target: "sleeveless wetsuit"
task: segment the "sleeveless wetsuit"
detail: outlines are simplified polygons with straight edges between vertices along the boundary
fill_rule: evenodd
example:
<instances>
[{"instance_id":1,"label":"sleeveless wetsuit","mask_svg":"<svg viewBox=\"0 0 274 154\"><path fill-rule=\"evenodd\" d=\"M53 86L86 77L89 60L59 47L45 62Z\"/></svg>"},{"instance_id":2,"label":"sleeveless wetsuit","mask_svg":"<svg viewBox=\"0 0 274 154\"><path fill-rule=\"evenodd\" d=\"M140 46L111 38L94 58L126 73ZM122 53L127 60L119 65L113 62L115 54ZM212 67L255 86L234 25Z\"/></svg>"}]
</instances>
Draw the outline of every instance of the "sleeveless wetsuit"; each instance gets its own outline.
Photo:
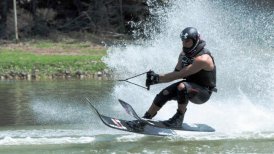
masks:
<instances>
[{"instance_id":1,"label":"sleeveless wetsuit","mask_svg":"<svg viewBox=\"0 0 274 154\"><path fill-rule=\"evenodd\" d=\"M196 73L186 77L184 81L180 81L169 86L164 89L158 94L156 96L153 102L156 106L161 107L168 101L171 100L176 100L180 104L187 104L188 100L196 104L202 104L206 102L210 97L212 93L212 91L216 91L216 68L213 56L211 54L208 50L204 48L205 44L204 44L196 56L198 55L199 56L204 54L208 54L212 59L214 64L214 69L211 71L202 70ZM179 91L177 86L181 83L185 84L186 89L183 91ZM182 68L187 65L182 63ZM205 42L200 42L203 43Z\"/></svg>"}]
</instances>

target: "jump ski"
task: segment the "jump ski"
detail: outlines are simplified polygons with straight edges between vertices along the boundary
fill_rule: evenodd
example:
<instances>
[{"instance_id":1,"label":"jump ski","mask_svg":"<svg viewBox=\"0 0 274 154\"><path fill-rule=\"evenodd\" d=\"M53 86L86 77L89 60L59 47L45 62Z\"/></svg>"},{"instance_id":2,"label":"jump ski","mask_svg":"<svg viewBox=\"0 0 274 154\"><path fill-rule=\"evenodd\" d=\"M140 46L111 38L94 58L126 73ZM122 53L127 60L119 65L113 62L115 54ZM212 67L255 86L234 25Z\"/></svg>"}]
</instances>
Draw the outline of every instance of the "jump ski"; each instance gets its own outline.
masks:
<instances>
[{"instance_id":1,"label":"jump ski","mask_svg":"<svg viewBox=\"0 0 274 154\"><path fill-rule=\"evenodd\" d=\"M193 124L183 123L181 128L170 128L165 126L162 122L163 121L156 121L144 119L140 118L131 105L120 99L119 100L120 103L127 113L128 114L137 119L137 120L147 124L148 125L155 127L163 128L168 129L176 130L187 131L207 132L214 132L215 130L215 129L208 125L204 124L196 124L198 123Z\"/></svg>"}]
</instances>

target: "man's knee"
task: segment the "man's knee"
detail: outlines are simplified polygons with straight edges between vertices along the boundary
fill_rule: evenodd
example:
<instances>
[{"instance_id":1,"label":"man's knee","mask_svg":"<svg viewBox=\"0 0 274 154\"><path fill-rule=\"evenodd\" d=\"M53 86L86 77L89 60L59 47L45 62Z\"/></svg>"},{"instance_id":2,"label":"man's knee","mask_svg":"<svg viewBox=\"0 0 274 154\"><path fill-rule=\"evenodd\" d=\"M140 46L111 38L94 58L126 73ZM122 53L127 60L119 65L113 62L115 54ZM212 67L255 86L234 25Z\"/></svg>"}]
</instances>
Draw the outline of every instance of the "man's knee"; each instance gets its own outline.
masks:
<instances>
[{"instance_id":1,"label":"man's knee","mask_svg":"<svg viewBox=\"0 0 274 154\"><path fill-rule=\"evenodd\" d=\"M163 90L163 91L156 95L156 97L154 99L153 103L157 106L161 108L167 101L171 99L169 95L170 95L170 92L167 90Z\"/></svg>"},{"instance_id":2,"label":"man's knee","mask_svg":"<svg viewBox=\"0 0 274 154\"><path fill-rule=\"evenodd\" d=\"M177 87L177 98L178 98L177 100L178 104L187 104L188 102L188 98L187 89L184 83L180 83Z\"/></svg>"},{"instance_id":3,"label":"man's knee","mask_svg":"<svg viewBox=\"0 0 274 154\"><path fill-rule=\"evenodd\" d=\"M177 90L181 91L186 89L185 84L184 83L180 83L177 87Z\"/></svg>"}]
</instances>

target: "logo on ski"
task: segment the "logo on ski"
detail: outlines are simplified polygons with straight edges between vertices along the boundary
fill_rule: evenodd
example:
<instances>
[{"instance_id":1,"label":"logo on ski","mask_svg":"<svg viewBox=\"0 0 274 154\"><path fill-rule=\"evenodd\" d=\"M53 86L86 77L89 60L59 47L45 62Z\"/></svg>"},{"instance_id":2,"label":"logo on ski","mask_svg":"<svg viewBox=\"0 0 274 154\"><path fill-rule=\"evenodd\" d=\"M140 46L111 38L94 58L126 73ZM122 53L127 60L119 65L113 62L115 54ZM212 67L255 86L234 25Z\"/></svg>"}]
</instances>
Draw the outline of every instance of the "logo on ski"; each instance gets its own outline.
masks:
<instances>
[{"instance_id":1,"label":"logo on ski","mask_svg":"<svg viewBox=\"0 0 274 154\"><path fill-rule=\"evenodd\" d=\"M128 129L122 125L120 121L120 120L113 118L111 119L112 121L115 125L112 125L112 126L117 128Z\"/></svg>"}]
</instances>

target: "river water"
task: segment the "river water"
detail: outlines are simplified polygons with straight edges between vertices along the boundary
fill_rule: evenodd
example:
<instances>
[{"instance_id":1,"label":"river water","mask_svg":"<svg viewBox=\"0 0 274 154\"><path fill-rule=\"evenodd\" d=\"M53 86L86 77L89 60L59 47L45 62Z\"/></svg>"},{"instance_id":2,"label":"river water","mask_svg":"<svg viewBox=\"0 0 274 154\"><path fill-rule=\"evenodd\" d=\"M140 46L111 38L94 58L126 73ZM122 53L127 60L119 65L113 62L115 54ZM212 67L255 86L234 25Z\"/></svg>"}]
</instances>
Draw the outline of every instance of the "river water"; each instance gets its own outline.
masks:
<instances>
[{"instance_id":1,"label":"river water","mask_svg":"<svg viewBox=\"0 0 274 154\"><path fill-rule=\"evenodd\" d=\"M181 153L185 152L192 153L210 153L214 152L237 153L244 153L248 152L257 153L272 153L274 150L274 131L244 131L240 130L235 132L221 130L225 122L220 126L211 116L208 124L216 128L217 131L213 133L201 133L189 132L179 133L178 136L166 137L158 137L141 135L114 130L104 125L93 111L89 107L85 99L88 98L102 113L106 115L119 117L125 119L130 119L120 106L116 98L113 94L118 83L107 81L38 81L34 82L22 81L0 81L0 92L1 96L0 101L0 153L10 153L14 154L33 153ZM137 109L142 108L135 104L131 104ZM142 114L141 110L138 114ZM148 103L143 106L148 106ZM124 95L127 95L125 91ZM233 126L239 128L239 126Z\"/></svg>"}]
</instances>

